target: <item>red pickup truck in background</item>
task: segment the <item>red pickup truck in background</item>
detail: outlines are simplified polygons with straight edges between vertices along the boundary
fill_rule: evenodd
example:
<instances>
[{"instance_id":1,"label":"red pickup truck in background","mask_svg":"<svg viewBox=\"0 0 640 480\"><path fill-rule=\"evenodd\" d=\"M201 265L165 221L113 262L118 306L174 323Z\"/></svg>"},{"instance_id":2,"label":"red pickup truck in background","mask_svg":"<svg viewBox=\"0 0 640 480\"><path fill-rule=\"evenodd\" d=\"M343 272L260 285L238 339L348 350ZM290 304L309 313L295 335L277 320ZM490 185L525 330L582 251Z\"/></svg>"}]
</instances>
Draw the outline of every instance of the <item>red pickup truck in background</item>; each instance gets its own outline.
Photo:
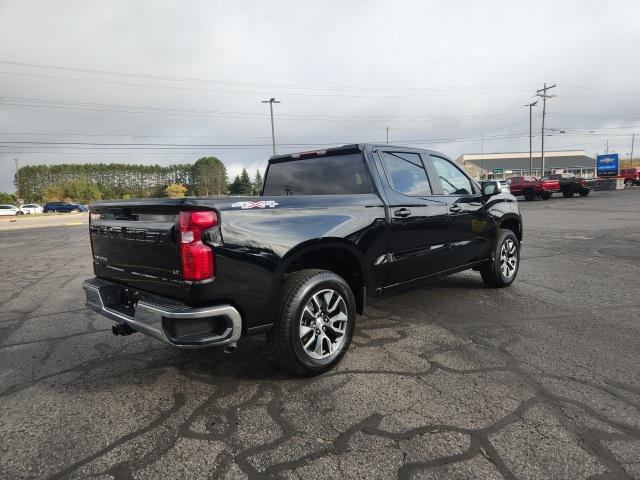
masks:
<instances>
[{"instance_id":1,"label":"red pickup truck in background","mask_svg":"<svg viewBox=\"0 0 640 480\"><path fill-rule=\"evenodd\" d=\"M512 177L508 181L511 194L515 196L524 196L525 200L529 201L533 200L537 197L547 200L551 198L552 194L560 191L560 184L559 180L551 179L540 180L532 176L520 176L518 177Z\"/></svg>"},{"instance_id":2,"label":"red pickup truck in background","mask_svg":"<svg viewBox=\"0 0 640 480\"><path fill-rule=\"evenodd\" d=\"M640 185L640 167L633 167L629 168L624 168L620 170L620 176L624 178L625 185Z\"/></svg>"}]
</instances>

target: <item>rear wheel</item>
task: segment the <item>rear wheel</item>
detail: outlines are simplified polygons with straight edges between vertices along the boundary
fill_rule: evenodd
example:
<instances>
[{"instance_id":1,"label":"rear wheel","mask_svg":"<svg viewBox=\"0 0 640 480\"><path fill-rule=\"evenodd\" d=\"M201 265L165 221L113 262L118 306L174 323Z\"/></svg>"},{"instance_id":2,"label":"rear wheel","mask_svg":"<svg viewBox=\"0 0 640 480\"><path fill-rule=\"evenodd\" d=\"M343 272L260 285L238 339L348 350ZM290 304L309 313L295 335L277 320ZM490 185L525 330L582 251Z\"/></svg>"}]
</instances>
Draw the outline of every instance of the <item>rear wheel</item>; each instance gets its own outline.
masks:
<instances>
[{"instance_id":1,"label":"rear wheel","mask_svg":"<svg viewBox=\"0 0 640 480\"><path fill-rule=\"evenodd\" d=\"M526 201L530 201L535 200L536 195L533 189L528 189L524 191L524 197Z\"/></svg>"},{"instance_id":2,"label":"rear wheel","mask_svg":"<svg viewBox=\"0 0 640 480\"><path fill-rule=\"evenodd\" d=\"M355 302L353 294L349 286L341 277L330 271L310 269L292 273L286 278L281 291L278 313L275 326L266 335L275 359L284 367L298 375L315 375L328 371L339 362L347 350L352 338L355 322Z\"/></svg>"},{"instance_id":3,"label":"rear wheel","mask_svg":"<svg viewBox=\"0 0 640 480\"><path fill-rule=\"evenodd\" d=\"M562 193L565 198L569 198L573 197L574 193L575 193L573 188L571 187L566 187L562 189Z\"/></svg>"},{"instance_id":4,"label":"rear wheel","mask_svg":"<svg viewBox=\"0 0 640 480\"><path fill-rule=\"evenodd\" d=\"M515 279L518 273L520 256L520 244L515 234L511 230L503 229L499 229L494 251L492 256L492 260L481 267L480 271L483 281L489 286L495 288L502 288L510 285Z\"/></svg>"}]
</instances>

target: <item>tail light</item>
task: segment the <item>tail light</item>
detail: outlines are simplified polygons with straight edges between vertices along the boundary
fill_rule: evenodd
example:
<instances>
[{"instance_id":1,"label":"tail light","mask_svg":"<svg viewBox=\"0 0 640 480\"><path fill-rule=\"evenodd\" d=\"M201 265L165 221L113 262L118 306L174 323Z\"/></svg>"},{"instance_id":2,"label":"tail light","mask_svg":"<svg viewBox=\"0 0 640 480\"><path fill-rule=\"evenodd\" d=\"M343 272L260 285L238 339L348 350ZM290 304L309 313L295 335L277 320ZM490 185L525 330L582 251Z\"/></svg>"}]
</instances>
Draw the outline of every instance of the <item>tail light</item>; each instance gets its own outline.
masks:
<instances>
[{"instance_id":1,"label":"tail light","mask_svg":"<svg viewBox=\"0 0 640 480\"><path fill-rule=\"evenodd\" d=\"M195 281L208 279L214 277L215 267L215 256L213 250L208 246L202 242L202 232L217 225L218 221L216 213L212 211L182 211L179 216L180 247L183 277L184 280Z\"/></svg>"}]
</instances>

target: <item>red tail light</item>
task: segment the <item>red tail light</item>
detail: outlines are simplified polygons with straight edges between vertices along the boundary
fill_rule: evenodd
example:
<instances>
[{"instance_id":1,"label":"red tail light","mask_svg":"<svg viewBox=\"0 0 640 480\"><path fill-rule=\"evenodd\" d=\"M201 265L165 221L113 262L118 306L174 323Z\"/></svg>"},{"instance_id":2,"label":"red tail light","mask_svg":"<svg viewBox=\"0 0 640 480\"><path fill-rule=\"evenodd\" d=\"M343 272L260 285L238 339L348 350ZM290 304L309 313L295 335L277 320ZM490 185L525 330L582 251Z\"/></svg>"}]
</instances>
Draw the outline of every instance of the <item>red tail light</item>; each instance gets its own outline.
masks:
<instances>
[{"instance_id":1,"label":"red tail light","mask_svg":"<svg viewBox=\"0 0 640 480\"><path fill-rule=\"evenodd\" d=\"M214 277L215 267L215 255L211 248L202 242L202 232L217 225L218 221L216 213L212 211L182 211L179 216L180 247L181 251L182 269L184 280L195 281L208 279Z\"/></svg>"}]
</instances>

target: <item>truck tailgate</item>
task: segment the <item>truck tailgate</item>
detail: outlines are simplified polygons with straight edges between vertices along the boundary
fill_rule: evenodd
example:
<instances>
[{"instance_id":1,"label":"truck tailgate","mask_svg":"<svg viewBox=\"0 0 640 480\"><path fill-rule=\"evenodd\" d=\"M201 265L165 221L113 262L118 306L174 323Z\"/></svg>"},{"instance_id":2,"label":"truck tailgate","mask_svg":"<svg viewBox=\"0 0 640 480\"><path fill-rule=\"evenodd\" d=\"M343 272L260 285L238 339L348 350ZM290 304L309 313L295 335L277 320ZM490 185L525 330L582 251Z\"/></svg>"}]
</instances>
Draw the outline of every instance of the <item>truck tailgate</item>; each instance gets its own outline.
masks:
<instances>
[{"instance_id":1,"label":"truck tailgate","mask_svg":"<svg viewBox=\"0 0 640 480\"><path fill-rule=\"evenodd\" d=\"M95 273L100 277L113 280L139 289L187 301L192 300L193 285L201 282L184 281L183 272L183 259L181 255L181 234L179 228L180 212L191 211L213 210L210 206L192 205L183 200L161 199L152 199L145 201L132 201L102 202L91 205L89 227ZM214 235L207 231L202 233L202 241L213 243Z\"/></svg>"}]
</instances>

